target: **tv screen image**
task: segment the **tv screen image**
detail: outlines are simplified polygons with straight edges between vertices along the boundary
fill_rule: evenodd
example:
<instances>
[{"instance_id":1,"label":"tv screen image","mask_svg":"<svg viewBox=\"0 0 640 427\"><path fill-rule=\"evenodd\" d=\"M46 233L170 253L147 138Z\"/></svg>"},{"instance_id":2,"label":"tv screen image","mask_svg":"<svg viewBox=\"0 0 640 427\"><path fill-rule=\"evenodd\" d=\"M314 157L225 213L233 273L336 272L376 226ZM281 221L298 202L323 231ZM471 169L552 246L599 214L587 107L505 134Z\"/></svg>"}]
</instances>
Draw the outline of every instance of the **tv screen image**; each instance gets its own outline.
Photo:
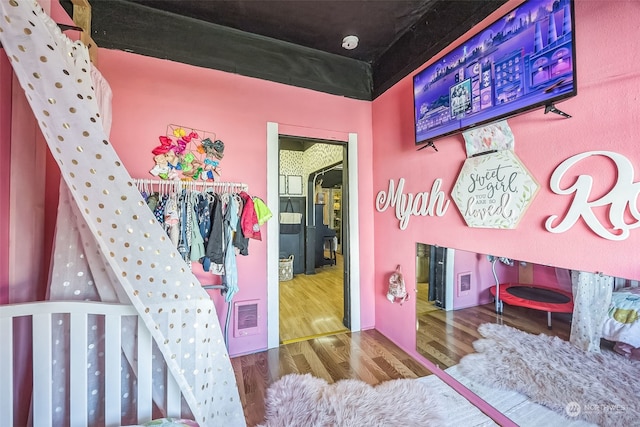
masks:
<instances>
[{"instance_id":1,"label":"tv screen image","mask_svg":"<svg viewBox=\"0 0 640 427\"><path fill-rule=\"evenodd\" d=\"M417 145L445 136L457 133L469 128L509 117L539 107L549 105L577 94L575 60L574 13L573 0L527 0L454 50L415 75L413 79L415 133Z\"/></svg>"}]
</instances>

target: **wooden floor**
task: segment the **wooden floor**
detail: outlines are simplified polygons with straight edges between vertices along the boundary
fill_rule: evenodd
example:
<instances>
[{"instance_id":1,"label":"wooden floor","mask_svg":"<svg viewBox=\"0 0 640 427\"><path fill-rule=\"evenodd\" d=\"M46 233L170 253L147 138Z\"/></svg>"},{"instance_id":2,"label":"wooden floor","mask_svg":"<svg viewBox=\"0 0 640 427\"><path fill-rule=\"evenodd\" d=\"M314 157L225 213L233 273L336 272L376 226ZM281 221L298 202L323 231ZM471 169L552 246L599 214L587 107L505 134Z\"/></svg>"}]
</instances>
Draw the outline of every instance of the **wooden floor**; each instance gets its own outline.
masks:
<instances>
[{"instance_id":1,"label":"wooden floor","mask_svg":"<svg viewBox=\"0 0 640 427\"><path fill-rule=\"evenodd\" d=\"M259 353L233 358L232 362L248 426L253 426L263 421L266 391L270 384L288 373L310 373L331 382L347 378L357 378L373 384L396 378L415 378L432 373L375 330L350 334L343 325L343 270L342 257L338 256L337 265L318 268L315 275L296 275L292 280L280 282L280 347ZM570 332L570 315L553 314L553 330L547 330L547 312L505 305L503 316L496 315L493 304L446 312L426 300L428 284L418 284L417 313L417 349L423 356L443 369L456 365L464 355L474 352L472 343L481 337L476 328L484 323L506 324L533 334L545 333L568 340Z\"/></svg>"},{"instance_id":2,"label":"wooden floor","mask_svg":"<svg viewBox=\"0 0 640 427\"><path fill-rule=\"evenodd\" d=\"M442 369L456 365L464 355L474 352L472 343L481 337L477 329L482 323L495 323L508 325L529 333L538 334L542 333L568 340L570 335L570 316L566 314L552 314L552 330L547 329L547 313L540 311L519 307L504 305L503 316L496 315L494 303L455 311L431 310L418 315L417 351Z\"/></svg>"},{"instance_id":3,"label":"wooden floor","mask_svg":"<svg viewBox=\"0 0 640 427\"><path fill-rule=\"evenodd\" d=\"M416 285L417 294L416 301L416 313L418 316L425 313L440 309L432 302L428 301L428 283L424 282L418 282Z\"/></svg>"},{"instance_id":4,"label":"wooden floor","mask_svg":"<svg viewBox=\"0 0 640 427\"><path fill-rule=\"evenodd\" d=\"M325 335L347 331L343 323L343 257L338 253L336 265L327 265L316 269L316 274L312 275L298 274L292 280L279 282L280 324L280 343L287 343Z\"/></svg>"},{"instance_id":5,"label":"wooden floor","mask_svg":"<svg viewBox=\"0 0 640 427\"><path fill-rule=\"evenodd\" d=\"M332 383L341 379L359 379L373 385L392 379L403 378L418 378L432 373L377 331L372 330L355 333L344 333L287 344L271 350L244 356L236 357L231 359L248 427L263 422L265 412L264 403L267 387L283 376L292 373L308 373Z\"/></svg>"}]
</instances>

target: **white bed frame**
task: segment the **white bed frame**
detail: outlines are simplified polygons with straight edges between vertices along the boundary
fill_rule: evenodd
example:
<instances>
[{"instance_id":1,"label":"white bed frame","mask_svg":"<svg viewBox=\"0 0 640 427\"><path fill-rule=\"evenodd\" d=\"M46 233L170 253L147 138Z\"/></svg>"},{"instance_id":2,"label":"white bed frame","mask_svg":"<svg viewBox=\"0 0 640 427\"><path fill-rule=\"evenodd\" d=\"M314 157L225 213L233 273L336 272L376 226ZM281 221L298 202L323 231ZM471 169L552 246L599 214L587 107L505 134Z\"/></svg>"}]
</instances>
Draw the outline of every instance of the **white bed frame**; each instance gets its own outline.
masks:
<instances>
[{"instance_id":1,"label":"white bed frame","mask_svg":"<svg viewBox=\"0 0 640 427\"><path fill-rule=\"evenodd\" d=\"M105 388L104 413L107 427L121 426L121 325L124 317L138 315L133 306L96 302L47 301L32 303L0 305L0 336L2 340L0 347L0 426L14 426L14 381L19 381L14 376L16 364L14 357L14 319L28 317L32 319L33 385L31 408L31 417L34 427L51 427L53 406L52 391L52 316L59 313L70 314L69 321L70 346L70 369L69 376L70 392L67 397L70 410L71 427L88 425L87 368L87 328L89 315L104 315L105 339ZM152 420L152 337L143 322L138 322L137 367L137 410L138 424ZM168 374L165 386L167 406L164 411L166 417L181 417L181 395L180 390L172 375Z\"/></svg>"}]
</instances>

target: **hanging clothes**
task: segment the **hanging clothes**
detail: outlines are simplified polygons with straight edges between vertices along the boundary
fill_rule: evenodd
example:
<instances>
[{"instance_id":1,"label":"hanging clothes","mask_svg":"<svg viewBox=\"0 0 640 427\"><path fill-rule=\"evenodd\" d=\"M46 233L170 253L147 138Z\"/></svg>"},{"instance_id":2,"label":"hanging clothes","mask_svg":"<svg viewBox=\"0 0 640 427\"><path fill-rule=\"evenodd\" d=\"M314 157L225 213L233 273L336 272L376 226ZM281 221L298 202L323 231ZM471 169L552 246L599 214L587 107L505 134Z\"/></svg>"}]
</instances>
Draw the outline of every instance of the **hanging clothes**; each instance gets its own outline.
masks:
<instances>
[{"instance_id":1,"label":"hanging clothes","mask_svg":"<svg viewBox=\"0 0 640 427\"><path fill-rule=\"evenodd\" d=\"M260 227L255 209L253 200L250 195L243 191L239 194L243 201L244 205L241 217L241 224L243 233L246 238L261 240Z\"/></svg>"},{"instance_id":2,"label":"hanging clothes","mask_svg":"<svg viewBox=\"0 0 640 427\"><path fill-rule=\"evenodd\" d=\"M165 229L172 243L177 247L179 242L180 234L180 219L178 203L176 195L172 193L169 198L165 207L164 217Z\"/></svg>"},{"instance_id":3,"label":"hanging clothes","mask_svg":"<svg viewBox=\"0 0 640 427\"><path fill-rule=\"evenodd\" d=\"M146 202L151 211L155 211L156 207L158 206L159 200L160 198L159 193L155 192L145 197L145 193L143 191L143 198L144 196Z\"/></svg>"},{"instance_id":4,"label":"hanging clothes","mask_svg":"<svg viewBox=\"0 0 640 427\"><path fill-rule=\"evenodd\" d=\"M242 230L241 217L242 213L244 210L244 199L238 195L237 199L239 212L238 218L237 220L236 231L233 242L234 247L238 249L238 253L244 256L248 256L249 239L245 236Z\"/></svg>"},{"instance_id":5,"label":"hanging clothes","mask_svg":"<svg viewBox=\"0 0 640 427\"><path fill-rule=\"evenodd\" d=\"M253 197L254 208L255 210L259 226L261 226L267 221L273 217L273 215L271 211L268 207L263 200L257 197Z\"/></svg>"},{"instance_id":6,"label":"hanging clothes","mask_svg":"<svg viewBox=\"0 0 640 427\"><path fill-rule=\"evenodd\" d=\"M238 278L236 256L233 241L234 232L236 232L238 221L238 202L234 196L230 196L224 215L224 228L225 250L223 284L225 287L224 296L226 302L230 302L239 289L238 284Z\"/></svg>"},{"instance_id":7,"label":"hanging clothes","mask_svg":"<svg viewBox=\"0 0 640 427\"><path fill-rule=\"evenodd\" d=\"M187 193L184 189L178 199L180 208L180 228L179 226L180 234L177 248L182 257L185 261L190 262L189 255L190 242L191 238L190 234L191 228L191 218L190 216L191 210L188 205L190 197L188 197Z\"/></svg>"},{"instance_id":8,"label":"hanging clothes","mask_svg":"<svg viewBox=\"0 0 640 427\"><path fill-rule=\"evenodd\" d=\"M164 224L164 220L165 208L169 198L170 197L166 194L159 199L153 210L154 215L157 221L162 225Z\"/></svg>"},{"instance_id":9,"label":"hanging clothes","mask_svg":"<svg viewBox=\"0 0 640 427\"><path fill-rule=\"evenodd\" d=\"M203 244L206 248L210 232L211 218L210 200L213 201L213 194L208 192L206 193L199 193L197 196L195 208L197 217L197 221L199 225L199 230L201 235L203 239ZM204 252L202 256L204 258Z\"/></svg>"},{"instance_id":10,"label":"hanging clothes","mask_svg":"<svg viewBox=\"0 0 640 427\"><path fill-rule=\"evenodd\" d=\"M211 211L211 228L206 248L205 257L205 262L203 266L207 267L205 263L209 262L212 265L204 271L211 271L218 274L222 274L224 267L224 237L223 220L222 201L219 195L215 194L213 200L213 205Z\"/></svg>"},{"instance_id":11,"label":"hanging clothes","mask_svg":"<svg viewBox=\"0 0 640 427\"><path fill-rule=\"evenodd\" d=\"M151 209L182 257L190 266L193 261L200 262L206 272L222 276L223 294L228 303L238 291L238 279L237 266L235 258L238 254L248 256L249 239L261 240L260 227L274 215L261 198L250 196L245 190L237 194L225 193L221 194L214 192L209 188L204 191L197 191L192 188L179 190L174 187L160 187L159 192L153 192L150 187L139 184L140 193L146 196L147 205ZM162 194L170 189L169 194Z\"/></svg>"},{"instance_id":12,"label":"hanging clothes","mask_svg":"<svg viewBox=\"0 0 640 427\"><path fill-rule=\"evenodd\" d=\"M192 202L190 207L191 213L190 251L189 259L192 261L200 261L205 255L204 239L202 234L199 222L200 217L196 211L196 207L200 199L200 194L192 195Z\"/></svg>"}]
</instances>

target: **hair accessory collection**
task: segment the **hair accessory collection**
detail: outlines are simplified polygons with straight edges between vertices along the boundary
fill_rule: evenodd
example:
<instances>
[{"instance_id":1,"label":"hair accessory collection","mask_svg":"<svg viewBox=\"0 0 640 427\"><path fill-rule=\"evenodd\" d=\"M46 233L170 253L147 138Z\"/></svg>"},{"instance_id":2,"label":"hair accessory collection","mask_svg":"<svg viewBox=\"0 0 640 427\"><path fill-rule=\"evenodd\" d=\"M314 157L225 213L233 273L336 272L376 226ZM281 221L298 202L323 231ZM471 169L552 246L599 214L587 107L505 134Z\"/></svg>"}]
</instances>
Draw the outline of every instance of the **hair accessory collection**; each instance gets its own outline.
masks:
<instances>
[{"instance_id":1,"label":"hair accessory collection","mask_svg":"<svg viewBox=\"0 0 640 427\"><path fill-rule=\"evenodd\" d=\"M215 133L193 129L175 125L169 125L166 134L159 136L160 145L152 149L153 158L155 163L149 174L165 180L217 180L220 176L220 161L224 156L224 142L215 138Z\"/></svg>"}]
</instances>

